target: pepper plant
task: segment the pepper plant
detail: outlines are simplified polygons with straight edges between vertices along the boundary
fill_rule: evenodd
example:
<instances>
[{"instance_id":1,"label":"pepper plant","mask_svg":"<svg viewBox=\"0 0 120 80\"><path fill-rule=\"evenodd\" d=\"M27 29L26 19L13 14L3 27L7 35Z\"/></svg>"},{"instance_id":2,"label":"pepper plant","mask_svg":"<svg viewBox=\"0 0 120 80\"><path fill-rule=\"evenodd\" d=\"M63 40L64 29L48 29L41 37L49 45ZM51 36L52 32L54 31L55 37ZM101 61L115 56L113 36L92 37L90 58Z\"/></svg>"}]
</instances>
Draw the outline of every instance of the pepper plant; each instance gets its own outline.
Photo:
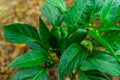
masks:
<instances>
[{"instance_id":1,"label":"pepper plant","mask_svg":"<svg viewBox=\"0 0 120 80\"><path fill-rule=\"evenodd\" d=\"M108 76L105 74L113 75L111 76L116 76L120 75L120 63L119 65L120 59L120 25L116 24L120 19L120 0L75 0L71 7L70 8L66 6L65 2L62 0L45 0L44 4L40 6L40 10L42 14L43 17L40 16L39 21L39 25L37 29L34 27L30 25L17 23L3 26L2 28L6 39L7 40L12 43L17 43L19 44L24 43L31 49L28 52L18 57L9 64L10 67L17 67L18 71L13 75L12 80L47 80L46 70L47 68L58 67L58 80L63 80L66 76L71 75L71 80L110 80ZM45 22L44 24L43 18L48 21L48 22L52 27L53 28L49 29ZM99 21L99 23L95 24L94 21Z\"/></svg>"}]
</instances>

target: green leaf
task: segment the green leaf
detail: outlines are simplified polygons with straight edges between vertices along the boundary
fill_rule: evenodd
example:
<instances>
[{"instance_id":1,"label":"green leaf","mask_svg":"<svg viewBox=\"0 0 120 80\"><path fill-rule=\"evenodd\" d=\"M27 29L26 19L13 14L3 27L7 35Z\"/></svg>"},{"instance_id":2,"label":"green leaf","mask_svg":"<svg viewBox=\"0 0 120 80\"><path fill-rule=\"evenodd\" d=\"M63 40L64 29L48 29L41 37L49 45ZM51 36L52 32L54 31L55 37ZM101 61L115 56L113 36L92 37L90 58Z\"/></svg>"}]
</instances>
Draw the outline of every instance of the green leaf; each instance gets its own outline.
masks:
<instances>
[{"instance_id":1,"label":"green leaf","mask_svg":"<svg viewBox=\"0 0 120 80\"><path fill-rule=\"evenodd\" d=\"M101 27L99 31L104 32L104 34L102 36L111 46L114 50L116 50L120 49L120 41L119 43L120 39L119 40L120 36L120 32L119 34L120 28L120 26L118 26L114 24L107 24L106 26L102 27ZM111 37L112 37L112 38L111 39Z\"/></svg>"},{"instance_id":2,"label":"green leaf","mask_svg":"<svg viewBox=\"0 0 120 80\"><path fill-rule=\"evenodd\" d=\"M120 39L119 40L120 36L120 26L117 26L112 24L111 26L106 26L105 29L106 31L102 37L111 45L113 49L117 50L120 49L120 41L119 43ZM112 35L112 39L111 37Z\"/></svg>"},{"instance_id":3,"label":"green leaf","mask_svg":"<svg viewBox=\"0 0 120 80\"><path fill-rule=\"evenodd\" d=\"M89 29L88 34L94 38L101 44L109 51L112 56L116 56L115 55L114 51L109 43L101 37L102 36L97 35L97 33L92 30Z\"/></svg>"},{"instance_id":4,"label":"green leaf","mask_svg":"<svg viewBox=\"0 0 120 80\"><path fill-rule=\"evenodd\" d=\"M120 49L118 49L117 51L116 49L116 53L115 51L118 61L120 61Z\"/></svg>"},{"instance_id":5,"label":"green leaf","mask_svg":"<svg viewBox=\"0 0 120 80\"><path fill-rule=\"evenodd\" d=\"M112 31L116 30L116 31L120 30L120 26L118 26L114 24L106 24L106 26L100 28L99 31L103 32L106 31L111 31L114 30Z\"/></svg>"},{"instance_id":6,"label":"green leaf","mask_svg":"<svg viewBox=\"0 0 120 80\"><path fill-rule=\"evenodd\" d=\"M3 29L4 35L7 40L13 43L23 43L30 44L30 43L34 44L38 43L39 45L39 46L43 47L47 49L48 48L44 45L43 44L41 41L41 40L37 31L33 26L26 24L22 24L17 23L8 25L2 27ZM31 47L33 46L28 46Z\"/></svg>"},{"instance_id":7,"label":"green leaf","mask_svg":"<svg viewBox=\"0 0 120 80\"><path fill-rule=\"evenodd\" d=\"M92 11L91 12L90 19L91 17L90 21L92 21L94 19L100 19L100 17L101 11L104 5L105 0L104 2L104 0L95 0L95 5Z\"/></svg>"},{"instance_id":8,"label":"green leaf","mask_svg":"<svg viewBox=\"0 0 120 80\"><path fill-rule=\"evenodd\" d=\"M73 74L72 79L70 80L77 80L76 75L77 74Z\"/></svg>"},{"instance_id":9,"label":"green leaf","mask_svg":"<svg viewBox=\"0 0 120 80\"><path fill-rule=\"evenodd\" d=\"M102 37L111 45L114 50L116 50L120 49L120 30L109 30L111 31L107 31Z\"/></svg>"},{"instance_id":10,"label":"green leaf","mask_svg":"<svg viewBox=\"0 0 120 80\"><path fill-rule=\"evenodd\" d=\"M88 70L90 71L86 71L82 72L81 70L80 75L80 80L110 80L105 74L99 71L95 70Z\"/></svg>"},{"instance_id":11,"label":"green leaf","mask_svg":"<svg viewBox=\"0 0 120 80\"><path fill-rule=\"evenodd\" d=\"M26 53L20 56L10 63L9 66L14 67L30 67L37 66L41 64L47 60L47 52L45 50L41 49L42 50L33 50Z\"/></svg>"},{"instance_id":12,"label":"green leaf","mask_svg":"<svg viewBox=\"0 0 120 80\"><path fill-rule=\"evenodd\" d=\"M102 37L111 45L114 50L118 51L120 48L120 31L118 26L116 30L115 29L111 30L108 30ZM118 61L120 61L120 55L115 54ZM114 27L113 26L113 28L114 28ZM111 37L112 37L112 38L111 39Z\"/></svg>"},{"instance_id":13,"label":"green leaf","mask_svg":"<svg viewBox=\"0 0 120 80\"><path fill-rule=\"evenodd\" d=\"M48 22L54 26L57 26L58 24L58 26L62 23L63 19L64 14L63 16L63 14L58 8L46 3L44 4L40 7L40 11L41 10L43 16L47 19Z\"/></svg>"},{"instance_id":14,"label":"green leaf","mask_svg":"<svg viewBox=\"0 0 120 80\"><path fill-rule=\"evenodd\" d=\"M79 43L86 37L87 33L88 32L84 29L78 28L80 29L77 29L73 34L72 32L71 38L70 36L67 42L67 45L69 45L73 43Z\"/></svg>"},{"instance_id":15,"label":"green leaf","mask_svg":"<svg viewBox=\"0 0 120 80\"><path fill-rule=\"evenodd\" d=\"M91 80L84 72L80 71L79 74L80 72L80 80Z\"/></svg>"},{"instance_id":16,"label":"green leaf","mask_svg":"<svg viewBox=\"0 0 120 80\"><path fill-rule=\"evenodd\" d=\"M103 24L104 23L111 23L115 21L119 15L118 14L118 9L120 5L120 4L119 0L105 0L105 3L103 8L101 12L100 18Z\"/></svg>"},{"instance_id":17,"label":"green leaf","mask_svg":"<svg viewBox=\"0 0 120 80\"><path fill-rule=\"evenodd\" d=\"M30 42L26 43L29 48L33 50L41 50L39 49L43 48L39 42Z\"/></svg>"},{"instance_id":18,"label":"green leaf","mask_svg":"<svg viewBox=\"0 0 120 80\"><path fill-rule=\"evenodd\" d=\"M102 51L94 51L92 56L88 58L85 62L83 62L80 68L80 70L84 71L91 70L99 70L107 73L108 74L113 75L111 76L116 76L120 75L120 65L118 61L117 62L116 58L110 55L106 52Z\"/></svg>"},{"instance_id":19,"label":"green leaf","mask_svg":"<svg viewBox=\"0 0 120 80\"><path fill-rule=\"evenodd\" d=\"M65 17L65 21L64 21L68 29L68 30L70 33L77 29L81 27L81 25L83 25L87 23L89 23L90 19L91 10L93 9L95 4L95 0L75 0L75 1L73 5L68 12Z\"/></svg>"},{"instance_id":20,"label":"green leaf","mask_svg":"<svg viewBox=\"0 0 120 80\"><path fill-rule=\"evenodd\" d=\"M36 29L30 25L26 24L22 24L16 23L17 24L12 24L5 26L1 27L3 28L4 35L7 40L13 43L24 43L29 42L40 41L40 39Z\"/></svg>"},{"instance_id":21,"label":"green leaf","mask_svg":"<svg viewBox=\"0 0 120 80\"><path fill-rule=\"evenodd\" d=\"M120 20L120 5L118 9L118 13L119 15L118 20Z\"/></svg>"},{"instance_id":22,"label":"green leaf","mask_svg":"<svg viewBox=\"0 0 120 80\"><path fill-rule=\"evenodd\" d=\"M42 41L45 45L50 46L48 45L49 41L49 38L50 34L49 30L42 20L43 19L39 18L39 31L40 37Z\"/></svg>"},{"instance_id":23,"label":"green leaf","mask_svg":"<svg viewBox=\"0 0 120 80\"><path fill-rule=\"evenodd\" d=\"M32 67L30 68L23 68L17 71L14 75L11 80L47 80L46 71L44 68L40 67Z\"/></svg>"},{"instance_id":24,"label":"green leaf","mask_svg":"<svg viewBox=\"0 0 120 80\"><path fill-rule=\"evenodd\" d=\"M67 10L66 5L63 0L45 0L47 3L59 8L60 9L62 10L60 11L66 11Z\"/></svg>"},{"instance_id":25,"label":"green leaf","mask_svg":"<svg viewBox=\"0 0 120 80\"><path fill-rule=\"evenodd\" d=\"M88 54L87 50L85 49L87 48L85 48L79 44L75 43L73 44L71 44L63 53L61 57L59 65L58 72L59 79L60 79L64 76L68 74L74 70L74 69L78 68L81 64L86 58Z\"/></svg>"}]
</instances>

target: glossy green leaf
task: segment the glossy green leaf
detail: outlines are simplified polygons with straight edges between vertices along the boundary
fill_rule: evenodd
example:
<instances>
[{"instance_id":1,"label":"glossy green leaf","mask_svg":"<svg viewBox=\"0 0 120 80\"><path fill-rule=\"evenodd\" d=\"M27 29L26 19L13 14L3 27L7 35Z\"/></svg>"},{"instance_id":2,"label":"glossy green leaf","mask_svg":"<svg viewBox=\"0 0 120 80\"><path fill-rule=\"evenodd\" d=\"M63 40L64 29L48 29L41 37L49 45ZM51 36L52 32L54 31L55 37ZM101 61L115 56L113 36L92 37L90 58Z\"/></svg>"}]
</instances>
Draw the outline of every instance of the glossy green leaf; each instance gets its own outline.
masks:
<instances>
[{"instance_id":1,"label":"glossy green leaf","mask_svg":"<svg viewBox=\"0 0 120 80\"><path fill-rule=\"evenodd\" d=\"M80 72L80 80L91 80L84 72L80 71L79 74Z\"/></svg>"},{"instance_id":2,"label":"glossy green leaf","mask_svg":"<svg viewBox=\"0 0 120 80\"><path fill-rule=\"evenodd\" d=\"M95 0L75 0L75 1L73 5L68 12L65 17L65 21L64 21L67 27L69 32L72 32L77 29L83 25L87 23L89 23L90 19L91 10L94 8L95 4Z\"/></svg>"},{"instance_id":3,"label":"glossy green leaf","mask_svg":"<svg viewBox=\"0 0 120 80\"><path fill-rule=\"evenodd\" d=\"M106 40L101 37L102 36L97 35L97 33L92 30L90 30L89 29L88 34L94 38L101 44L109 51L112 56L116 56L115 55L114 51L111 46Z\"/></svg>"},{"instance_id":4,"label":"glossy green leaf","mask_svg":"<svg viewBox=\"0 0 120 80\"><path fill-rule=\"evenodd\" d=\"M68 39L67 44L68 45L72 44L73 43L79 43L86 37L87 33L88 32L84 29L78 28L80 29L78 29L73 33L72 34L70 38Z\"/></svg>"},{"instance_id":5,"label":"glossy green leaf","mask_svg":"<svg viewBox=\"0 0 120 80\"><path fill-rule=\"evenodd\" d=\"M120 49L120 30L109 30L111 31L107 31L102 37L111 45L114 50Z\"/></svg>"},{"instance_id":6,"label":"glossy green leaf","mask_svg":"<svg viewBox=\"0 0 120 80\"><path fill-rule=\"evenodd\" d=\"M63 0L45 0L47 3L59 8L60 9L63 11L66 11L67 10L66 5Z\"/></svg>"},{"instance_id":7,"label":"glossy green leaf","mask_svg":"<svg viewBox=\"0 0 120 80\"><path fill-rule=\"evenodd\" d=\"M44 46L43 43L42 44L41 40L38 33L36 29L30 25L26 24L22 24L17 23L8 25L2 27L4 34L5 38L9 41L13 43L24 43L28 44L31 43L36 44L34 42L40 43L39 44L39 46L46 48L45 44ZM28 46L31 47L33 46Z\"/></svg>"},{"instance_id":8,"label":"glossy green leaf","mask_svg":"<svg viewBox=\"0 0 120 80\"><path fill-rule=\"evenodd\" d=\"M120 48L120 26L118 26L114 24L109 24L111 25L107 25L99 30L102 32L106 31L102 36L111 46L114 50L119 50ZM112 38L111 39L111 37L112 37Z\"/></svg>"},{"instance_id":9,"label":"glossy green leaf","mask_svg":"<svg viewBox=\"0 0 120 80\"><path fill-rule=\"evenodd\" d=\"M14 67L30 67L37 66L41 64L47 60L47 52L45 50L41 49L42 50L33 50L26 53L20 56L14 60L9 64L9 66Z\"/></svg>"},{"instance_id":10,"label":"glossy green leaf","mask_svg":"<svg viewBox=\"0 0 120 80\"><path fill-rule=\"evenodd\" d=\"M120 26L118 26L114 24L111 24L107 25L103 27L102 27L98 30L102 32L107 31L111 31L114 30L112 31L116 30L116 31L120 30Z\"/></svg>"},{"instance_id":11,"label":"glossy green leaf","mask_svg":"<svg viewBox=\"0 0 120 80\"><path fill-rule=\"evenodd\" d=\"M30 68L23 68L17 71L14 75L11 80L47 80L46 71L44 68L40 67L32 67Z\"/></svg>"},{"instance_id":12,"label":"glossy green leaf","mask_svg":"<svg viewBox=\"0 0 120 80\"><path fill-rule=\"evenodd\" d=\"M92 70L99 70L107 73L108 74L113 75L111 76L116 76L120 75L120 64L119 63L116 59L116 58L110 55L106 52L102 51L94 51L92 56L89 58L84 62L82 64L80 69L83 71Z\"/></svg>"},{"instance_id":13,"label":"glossy green leaf","mask_svg":"<svg viewBox=\"0 0 120 80\"><path fill-rule=\"evenodd\" d=\"M39 49L43 48L39 42L28 42L26 43L29 48L33 50L41 50Z\"/></svg>"},{"instance_id":14,"label":"glossy green leaf","mask_svg":"<svg viewBox=\"0 0 120 80\"><path fill-rule=\"evenodd\" d=\"M60 25L61 24L63 20L63 16L64 16L60 10L56 7L46 3L44 4L40 7L40 11L41 10L43 16L47 19L48 22L54 26Z\"/></svg>"},{"instance_id":15,"label":"glossy green leaf","mask_svg":"<svg viewBox=\"0 0 120 80\"><path fill-rule=\"evenodd\" d=\"M12 24L1 27L3 28L4 35L7 40L13 43L24 43L29 42L40 41L40 39L36 29L30 25L26 24L22 24L16 23L17 24Z\"/></svg>"},{"instance_id":16,"label":"glossy green leaf","mask_svg":"<svg viewBox=\"0 0 120 80\"><path fill-rule=\"evenodd\" d=\"M91 19L90 18L91 22L93 19L100 19L100 17L101 11L104 5L104 2L106 1L102 0L95 0L95 5L93 9L92 8L90 17Z\"/></svg>"},{"instance_id":17,"label":"glossy green leaf","mask_svg":"<svg viewBox=\"0 0 120 80\"><path fill-rule=\"evenodd\" d=\"M105 3L103 8L101 12L100 21L101 19L102 23L111 23L115 21L119 15L118 14L118 9L120 5L120 1L118 0L105 0Z\"/></svg>"},{"instance_id":18,"label":"glossy green leaf","mask_svg":"<svg viewBox=\"0 0 120 80\"><path fill-rule=\"evenodd\" d=\"M79 67L81 63L85 60L88 54L87 50L85 49L87 48L85 48L79 44L75 43L73 44L71 44L63 53L61 57L59 65L58 72L59 79L60 79L64 76L70 73L75 69Z\"/></svg>"},{"instance_id":19,"label":"glossy green leaf","mask_svg":"<svg viewBox=\"0 0 120 80\"><path fill-rule=\"evenodd\" d=\"M117 49L115 53L116 55L119 62L120 60L120 49L119 49L118 50Z\"/></svg>"},{"instance_id":20,"label":"glossy green leaf","mask_svg":"<svg viewBox=\"0 0 120 80\"><path fill-rule=\"evenodd\" d=\"M42 20L41 19L40 17L39 19L39 31L40 37L43 43L47 46L50 46L48 45L49 41L49 38L50 34L49 30Z\"/></svg>"},{"instance_id":21,"label":"glossy green leaf","mask_svg":"<svg viewBox=\"0 0 120 80\"><path fill-rule=\"evenodd\" d=\"M82 72L81 70L80 75L80 80L110 80L105 74L99 71L95 70L88 70L90 71L86 71Z\"/></svg>"}]
</instances>

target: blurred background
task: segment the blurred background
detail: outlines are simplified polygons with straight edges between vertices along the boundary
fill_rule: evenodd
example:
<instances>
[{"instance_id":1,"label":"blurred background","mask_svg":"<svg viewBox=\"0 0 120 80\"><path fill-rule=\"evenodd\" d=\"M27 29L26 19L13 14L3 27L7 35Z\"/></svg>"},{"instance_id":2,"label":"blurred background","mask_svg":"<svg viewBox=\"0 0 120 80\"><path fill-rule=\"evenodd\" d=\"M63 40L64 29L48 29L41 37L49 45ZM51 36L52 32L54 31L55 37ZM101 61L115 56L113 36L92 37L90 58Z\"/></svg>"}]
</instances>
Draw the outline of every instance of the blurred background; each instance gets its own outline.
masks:
<instances>
[{"instance_id":1,"label":"blurred background","mask_svg":"<svg viewBox=\"0 0 120 80\"><path fill-rule=\"evenodd\" d=\"M42 5L44 1L45 0L0 0L0 27L4 25L10 24L13 23L25 23L30 24L36 27L38 26L38 18L41 14L39 10L40 5ZM11 76L13 75L16 70L14 67L14 69L9 67L8 66L9 63L18 56L25 52L27 52L28 49L25 44L19 44L21 45L16 44L12 44L8 42L4 39L3 34L1 28L0 29L0 80L10 80ZM53 70L48 70L48 74L49 78L47 79L52 80L58 80L56 79L56 75L57 75L55 70L57 69L51 69ZM68 4L66 5L70 6L74 0L63 0ZM118 77L116 77L112 80L120 80L120 78ZM69 77L68 80L70 80Z\"/></svg>"}]
</instances>

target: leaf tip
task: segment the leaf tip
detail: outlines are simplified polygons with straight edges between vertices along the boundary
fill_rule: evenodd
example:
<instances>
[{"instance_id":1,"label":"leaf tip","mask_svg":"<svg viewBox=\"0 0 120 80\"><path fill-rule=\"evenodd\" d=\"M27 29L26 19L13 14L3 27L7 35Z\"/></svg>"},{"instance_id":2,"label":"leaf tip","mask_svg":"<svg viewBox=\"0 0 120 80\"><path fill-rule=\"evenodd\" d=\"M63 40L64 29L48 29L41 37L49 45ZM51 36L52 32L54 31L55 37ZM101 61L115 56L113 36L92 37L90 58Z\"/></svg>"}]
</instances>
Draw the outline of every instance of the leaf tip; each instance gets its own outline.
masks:
<instances>
[{"instance_id":1,"label":"leaf tip","mask_svg":"<svg viewBox=\"0 0 120 80\"><path fill-rule=\"evenodd\" d=\"M9 66L7 67L12 67L14 65L11 63L7 65Z\"/></svg>"}]
</instances>

